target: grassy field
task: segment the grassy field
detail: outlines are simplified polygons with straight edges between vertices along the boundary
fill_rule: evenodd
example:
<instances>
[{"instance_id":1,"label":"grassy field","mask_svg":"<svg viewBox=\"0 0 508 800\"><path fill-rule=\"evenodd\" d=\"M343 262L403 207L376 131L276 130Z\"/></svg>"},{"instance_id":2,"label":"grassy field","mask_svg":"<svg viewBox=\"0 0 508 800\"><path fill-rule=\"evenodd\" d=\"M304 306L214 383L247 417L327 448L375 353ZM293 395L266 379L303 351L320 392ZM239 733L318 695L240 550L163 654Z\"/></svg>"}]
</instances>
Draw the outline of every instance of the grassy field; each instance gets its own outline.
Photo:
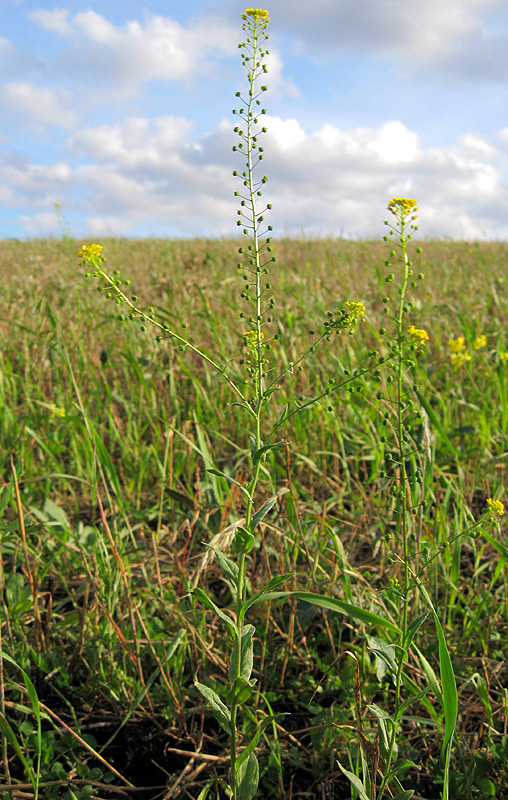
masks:
<instances>
[{"instance_id":1,"label":"grassy field","mask_svg":"<svg viewBox=\"0 0 508 800\"><path fill-rule=\"evenodd\" d=\"M227 680L228 633L216 615L199 604L191 592L199 583L222 610L231 607L231 592L206 542L228 554L232 538L229 527L245 513L241 488L208 471L213 466L242 484L248 471L249 426L225 380L192 352L133 324L117 322L117 310L78 265L79 242L63 239L0 242L0 380L2 603L0 610L2 661L1 685L2 798L34 796L34 774L40 775L39 798L197 798L210 779L227 773L229 742L194 685L196 678L224 694ZM413 564L432 553L422 581L439 615L458 688L458 714L450 768L450 798L508 798L507 535L505 517L483 518L487 498L504 499L508 453L508 243L420 241L423 253L414 260L424 277L414 294L410 321L430 334L410 371L420 397L423 480L411 543ZM380 369L313 404L281 425L280 437L290 445L268 452L258 487L259 503L274 494L279 498L260 526L245 578L254 592L275 574L292 573L288 588L331 597L396 623L393 588L401 573L396 513L383 424L390 375ZM253 608L256 694L239 722L247 738L266 713L287 713L259 739L260 786L265 798L337 799L357 796L336 762L357 776L383 732L379 710L394 704L388 631L359 618L291 596L260 603ZM274 312L267 329L278 336L270 353L270 368L285 375L266 412L275 421L286 402L320 396L329 384L384 354L386 242L275 240L278 262L271 272ZM150 307L236 375L245 356L236 241L110 240L102 242L108 263L130 279L141 306ZM403 680L403 698L420 693L401 719L397 734L401 783L428 800L441 797L443 774L441 752L446 706L440 686L441 651L435 623L430 615L416 631ZM327 314L347 299L365 304L365 318L352 337L344 334L309 355L302 370L286 370L312 342ZM414 619L427 608L417 592L410 602Z\"/></svg>"}]
</instances>

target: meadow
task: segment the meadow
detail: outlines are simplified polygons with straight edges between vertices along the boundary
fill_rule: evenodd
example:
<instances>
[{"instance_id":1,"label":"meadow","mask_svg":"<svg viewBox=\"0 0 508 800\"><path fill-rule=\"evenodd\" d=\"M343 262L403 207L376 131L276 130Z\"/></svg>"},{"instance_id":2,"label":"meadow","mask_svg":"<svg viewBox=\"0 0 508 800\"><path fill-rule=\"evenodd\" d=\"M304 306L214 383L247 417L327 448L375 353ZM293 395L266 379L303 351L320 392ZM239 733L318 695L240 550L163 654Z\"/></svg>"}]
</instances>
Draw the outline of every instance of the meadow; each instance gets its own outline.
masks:
<instances>
[{"instance_id":1,"label":"meadow","mask_svg":"<svg viewBox=\"0 0 508 800\"><path fill-rule=\"evenodd\" d=\"M226 698L230 643L226 623L195 594L199 585L222 613L235 607L232 588L209 544L228 556L234 549L235 523L246 515L244 485L249 472L249 432L244 413L222 375L190 349L142 324L119 323L116 306L88 279L76 255L82 243L64 238L1 242L0 393L2 570L0 720L3 770L0 797L89 798L188 798L224 796L213 778L226 776L232 743L194 684L198 680ZM286 588L297 594L274 592L248 610L256 626L253 647L256 689L238 720L238 740L247 742L262 719L271 715L257 742L260 789L265 797L327 800L363 796L367 771L373 798L383 776L383 735L391 733L382 717L397 703L393 673L399 608L397 594L404 568L386 422L391 371L371 368L387 349L380 331L386 323L387 242L273 240L278 261L271 269L273 311L270 371L282 376L264 414L272 425L297 397L302 410L283 420L276 434L285 444L265 452L255 493L259 503L274 497L246 561L245 583L252 595L275 576L290 575ZM408 542L412 564L425 560L421 581L438 614L456 684L458 711L449 757L449 798L508 798L507 535L504 515L487 514L489 497L503 502L508 458L508 283L506 243L428 241L418 235L421 256L409 249L424 277L412 294L411 321L430 335L407 370L417 388L420 417L411 437L422 442L423 480ZM109 263L129 277L140 307L149 308L236 374L248 356L237 262L241 240L109 240L102 242ZM414 701L400 712L393 749L401 797L436 799L443 794L442 740L446 726L442 641L422 591L413 591L408 601L415 625L398 691ZM298 357L315 339L329 310L352 298L366 307L363 321L310 353L298 370ZM304 592L338 601L326 608L303 599ZM327 395L331 379L344 386Z\"/></svg>"}]
</instances>

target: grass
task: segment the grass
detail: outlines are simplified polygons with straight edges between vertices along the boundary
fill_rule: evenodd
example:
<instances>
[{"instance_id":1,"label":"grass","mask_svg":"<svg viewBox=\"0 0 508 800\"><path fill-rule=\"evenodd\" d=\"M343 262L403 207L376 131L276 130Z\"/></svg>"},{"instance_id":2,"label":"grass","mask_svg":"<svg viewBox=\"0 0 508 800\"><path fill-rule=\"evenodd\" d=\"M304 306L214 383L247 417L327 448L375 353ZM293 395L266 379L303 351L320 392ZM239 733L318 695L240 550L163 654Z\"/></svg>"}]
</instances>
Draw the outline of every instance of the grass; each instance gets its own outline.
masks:
<instances>
[{"instance_id":1,"label":"grass","mask_svg":"<svg viewBox=\"0 0 508 800\"><path fill-rule=\"evenodd\" d=\"M220 609L232 606L231 588L201 542L213 542L228 554L233 534L227 528L246 512L241 489L206 470L212 465L241 483L248 473L246 420L219 374L189 351L117 321L114 306L86 283L75 256L80 244L68 239L0 243L1 301L0 404L3 596L1 614L2 649L15 663L3 660L1 709L4 776L0 781L0 797L34 796L39 779L39 797L196 797L215 775L225 775L229 743L193 685L195 678L225 696L229 643L222 623L190 593L199 582ZM259 691L240 719L246 742L264 715L286 713L259 738L260 786L266 797L342 798L356 795L336 763L360 777L365 737L374 743L379 724L374 709L394 707L394 689L383 653L391 643L386 627L374 625L375 615L396 626L400 615L389 582L402 574L392 551L397 515L385 467L383 419L386 373L377 382L369 372L335 403L333 414L320 402L285 422L280 434L290 447L269 452L260 475L259 500L277 493L278 501L263 521L245 577L252 593L274 577L291 571L291 590L319 594L337 602L333 609L309 604L300 596L260 603L250 611L256 624L254 673ZM420 561L426 548L434 555L424 581L444 632L457 683L459 712L451 758L450 798L508 798L508 708L506 652L508 613L506 524L482 525L480 536L461 535L480 519L488 497L503 499L508 457L506 256L508 244L423 241L418 266L426 276L416 295L411 321L431 336L413 371L426 420L421 429L426 451L423 500L411 547ZM279 265L273 269L277 342L269 358L278 374L311 343L328 310L350 297L366 305L366 320L352 337L339 337L285 377L266 413L273 423L287 400L320 395L330 379L370 363L370 352L382 349L385 243L337 240L275 242ZM130 277L141 306L152 306L202 347L239 373L245 327L238 320L240 286L235 272L239 241L103 241L109 261ZM404 698L433 685L403 716L396 736L416 796L433 800L442 792L443 768L440 757L445 720L439 680L439 639L430 617L418 630L404 676ZM463 335L472 360L453 366L448 342ZM26 684L20 667L34 686L40 705L41 735ZM412 599L412 616L427 610L420 595ZM365 611L363 620L344 613L345 603ZM474 340L483 334L487 344L475 351Z\"/></svg>"}]
</instances>

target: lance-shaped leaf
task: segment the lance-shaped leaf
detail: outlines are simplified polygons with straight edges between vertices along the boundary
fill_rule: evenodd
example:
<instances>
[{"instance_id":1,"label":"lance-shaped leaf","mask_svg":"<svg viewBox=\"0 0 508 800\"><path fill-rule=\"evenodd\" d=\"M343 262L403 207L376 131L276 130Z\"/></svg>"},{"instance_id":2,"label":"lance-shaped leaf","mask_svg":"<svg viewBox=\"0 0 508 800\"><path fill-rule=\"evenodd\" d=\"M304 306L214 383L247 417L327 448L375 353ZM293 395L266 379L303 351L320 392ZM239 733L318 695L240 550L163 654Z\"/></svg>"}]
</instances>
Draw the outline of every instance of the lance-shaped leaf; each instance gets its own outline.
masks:
<instances>
[{"instance_id":1,"label":"lance-shaped leaf","mask_svg":"<svg viewBox=\"0 0 508 800\"><path fill-rule=\"evenodd\" d=\"M282 447L290 443L286 441L282 440L275 443L265 445L256 450L252 457L254 462L256 462L266 453L270 450L278 447Z\"/></svg>"},{"instance_id":2,"label":"lance-shaped leaf","mask_svg":"<svg viewBox=\"0 0 508 800\"><path fill-rule=\"evenodd\" d=\"M366 788L360 779L353 773L343 767L338 760L337 763L342 772L348 779L352 785L356 790L361 800L370 800L369 794L367 794Z\"/></svg>"},{"instance_id":3,"label":"lance-shaped leaf","mask_svg":"<svg viewBox=\"0 0 508 800\"><path fill-rule=\"evenodd\" d=\"M277 502L279 496L271 496L263 505L253 516L251 520L250 527L252 533L266 515L274 506Z\"/></svg>"},{"instance_id":4,"label":"lance-shaped leaf","mask_svg":"<svg viewBox=\"0 0 508 800\"><path fill-rule=\"evenodd\" d=\"M339 599L297 590L298 591L278 592L273 592L265 597L266 600L279 599L283 597L294 596L309 603L317 605L356 619L367 624L373 625L379 629L384 629L395 635L400 636L401 632L400 628L390 620L375 613Z\"/></svg>"},{"instance_id":5,"label":"lance-shaped leaf","mask_svg":"<svg viewBox=\"0 0 508 800\"><path fill-rule=\"evenodd\" d=\"M212 550L214 552L218 562L226 576L234 583L236 583L238 576L239 570L237 564L229 559L219 550L212 545L206 544L205 546Z\"/></svg>"},{"instance_id":6,"label":"lance-shaped leaf","mask_svg":"<svg viewBox=\"0 0 508 800\"><path fill-rule=\"evenodd\" d=\"M231 716L229 710L214 690L196 681L195 685L206 700L213 714L223 729L229 734L231 734Z\"/></svg>"},{"instance_id":7,"label":"lance-shaped leaf","mask_svg":"<svg viewBox=\"0 0 508 800\"><path fill-rule=\"evenodd\" d=\"M247 701L252 692L257 679L247 680L240 676L241 677L236 678L232 686L227 695L227 701L230 705L234 701L238 707Z\"/></svg>"},{"instance_id":8,"label":"lance-shaped leaf","mask_svg":"<svg viewBox=\"0 0 508 800\"><path fill-rule=\"evenodd\" d=\"M283 585L288 579L292 577L293 573L288 573L280 576L276 576L270 580L267 584L244 603L241 608L240 614L240 618L243 618L245 611L253 605L264 599L271 599L273 590L278 588ZM287 593L273 593L277 596L283 596ZM269 597L266 595L270 594Z\"/></svg>"},{"instance_id":9,"label":"lance-shaped leaf","mask_svg":"<svg viewBox=\"0 0 508 800\"><path fill-rule=\"evenodd\" d=\"M252 800L257 791L259 780L259 765L256 757L253 752L245 762L237 769L237 796L238 800Z\"/></svg>"},{"instance_id":10,"label":"lance-shaped leaf","mask_svg":"<svg viewBox=\"0 0 508 800\"><path fill-rule=\"evenodd\" d=\"M249 500L252 498L245 486L231 476L217 469L213 468L208 468L207 472L221 477L225 479L229 483L231 483L239 487Z\"/></svg>"},{"instance_id":11,"label":"lance-shaped leaf","mask_svg":"<svg viewBox=\"0 0 508 800\"><path fill-rule=\"evenodd\" d=\"M236 761L238 767L243 764L246 759L248 759L255 749L261 735L268 726L273 723L277 723L282 721L286 713L277 713L279 714L266 716L259 725L253 738L247 747L241 752Z\"/></svg>"},{"instance_id":12,"label":"lance-shaped leaf","mask_svg":"<svg viewBox=\"0 0 508 800\"><path fill-rule=\"evenodd\" d=\"M251 676L253 665L253 645L252 638L255 632L254 626L250 624L243 626L241 637L240 662L240 667L238 674L248 681ZM229 675L230 681L234 681L237 674L237 655L235 646L232 650L229 668Z\"/></svg>"},{"instance_id":13,"label":"lance-shaped leaf","mask_svg":"<svg viewBox=\"0 0 508 800\"><path fill-rule=\"evenodd\" d=\"M216 613L225 623L228 627L233 637L236 635L236 628L233 622L229 616L217 606L201 588L198 587L193 590L193 594L203 605Z\"/></svg>"}]
</instances>

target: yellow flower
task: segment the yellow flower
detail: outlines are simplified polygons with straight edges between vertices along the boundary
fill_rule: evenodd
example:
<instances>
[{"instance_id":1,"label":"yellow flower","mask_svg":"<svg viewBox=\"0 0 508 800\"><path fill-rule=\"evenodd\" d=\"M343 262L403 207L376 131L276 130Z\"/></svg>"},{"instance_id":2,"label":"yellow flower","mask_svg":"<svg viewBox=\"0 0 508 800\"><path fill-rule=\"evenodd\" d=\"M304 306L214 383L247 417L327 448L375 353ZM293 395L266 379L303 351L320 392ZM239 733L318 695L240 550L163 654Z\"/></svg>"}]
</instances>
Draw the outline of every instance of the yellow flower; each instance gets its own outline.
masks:
<instances>
[{"instance_id":1,"label":"yellow flower","mask_svg":"<svg viewBox=\"0 0 508 800\"><path fill-rule=\"evenodd\" d=\"M500 352L499 354L499 358L501 362L505 362L508 361L508 352Z\"/></svg>"},{"instance_id":2,"label":"yellow flower","mask_svg":"<svg viewBox=\"0 0 508 800\"><path fill-rule=\"evenodd\" d=\"M477 337L476 337L473 343L474 350L478 350L486 346L487 342L486 337L485 335L481 335Z\"/></svg>"},{"instance_id":3,"label":"yellow flower","mask_svg":"<svg viewBox=\"0 0 508 800\"><path fill-rule=\"evenodd\" d=\"M269 22L270 20L268 15L268 11L263 9L247 8L244 14L242 14L242 19L246 20L250 17L257 21L258 18L262 18L262 22Z\"/></svg>"},{"instance_id":4,"label":"yellow flower","mask_svg":"<svg viewBox=\"0 0 508 800\"><path fill-rule=\"evenodd\" d=\"M363 318L366 310L364 304L360 302L346 301L345 306L349 315L355 323L356 322Z\"/></svg>"},{"instance_id":5,"label":"yellow flower","mask_svg":"<svg viewBox=\"0 0 508 800\"><path fill-rule=\"evenodd\" d=\"M245 346L252 350L256 350L258 342L262 342L264 338L264 333L265 332L261 331L258 338L258 332L255 330L251 330L243 333L244 342Z\"/></svg>"},{"instance_id":6,"label":"yellow flower","mask_svg":"<svg viewBox=\"0 0 508 800\"><path fill-rule=\"evenodd\" d=\"M489 510L492 515L496 515L500 516L505 514L504 504L498 500L493 500L492 498L488 498L487 503Z\"/></svg>"},{"instance_id":7,"label":"yellow flower","mask_svg":"<svg viewBox=\"0 0 508 800\"><path fill-rule=\"evenodd\" d=\"M471 354L466 351L459 351L461 352L451 353L451 360L452 364L460 366L466 362L471 361Z\"/></svg>"},{"instance_id":8,"label":"yellow flower","mask_svg":"<svg viewBox=\"0 0 508 800\"><path fill-rule=\"evenodd\" d=\"M459 337L456 339L450 339L448 343L449 348L452 353L459 353L465 349L465 341L464 337Z\"/></svg>"},{"instance_id":9,"label":"yellow flower","mask_svg":"<svg viewBox=\"0 0 508 800\"><path fill-rule=\"evenodd\" d=\"M426 330L422 329L418 329L413 325L411 325L408 330L409 335L419 344L425 344L429 339L429 335Z\"/></svg>"},{"instance_id":10,"label":"yellow flower","mask_svg":"<svg viewBox=\"0 0 508 800\"><path fill-rule=\"evenodd\" d=\"M98 260L100 261L104 261L104 258L101 254L103 247L102 245L95 243L88 245L83 245L79 252L77 254L78 258L80 258L86 263L91 263Z\"/></svg>"},{"instance_id":11,"label":"yellow flower","mask_svg":"<svg viewBox=\"0 0 508 800\"><path fill-rule=\"evenodd\" d=\"M415 199L405 198L400 198L398 197L391 200L388 205L388 210L395 215L400 214L405 215L417 211L418 209L417 201Z\"/></svg>"},{"instance_id":12,"label":"yellow flower","mask_svg":"<svg viewBox=\"0 0 508 800\"><path fill-rule=\"evenodd\" d=\"M61 418L65 418L66 416L66 412L64 408L57 407L54 403L50 406L50 410L53 416L57 416Z\"/></svg>"}]
</instances>

